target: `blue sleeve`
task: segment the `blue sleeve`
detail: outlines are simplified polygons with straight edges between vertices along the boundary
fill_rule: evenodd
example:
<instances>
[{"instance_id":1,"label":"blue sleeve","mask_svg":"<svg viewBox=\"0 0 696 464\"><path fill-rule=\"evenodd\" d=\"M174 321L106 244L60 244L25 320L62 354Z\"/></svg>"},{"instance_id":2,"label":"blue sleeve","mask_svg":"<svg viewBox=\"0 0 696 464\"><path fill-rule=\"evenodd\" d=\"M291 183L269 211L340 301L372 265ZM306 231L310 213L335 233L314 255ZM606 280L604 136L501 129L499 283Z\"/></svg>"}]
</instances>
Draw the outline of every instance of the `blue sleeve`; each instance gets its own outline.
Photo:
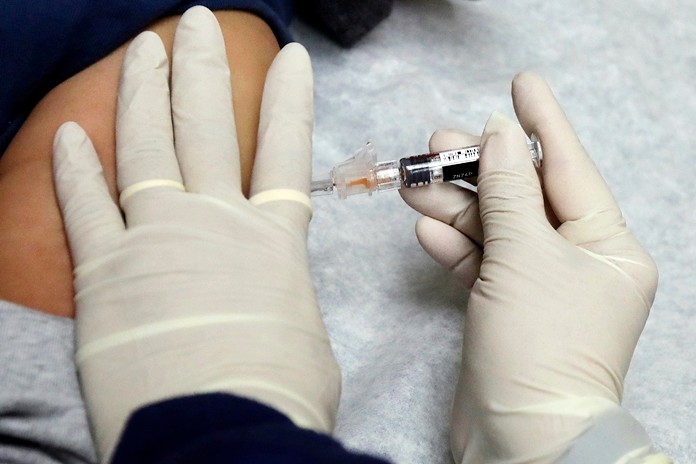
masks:
<instances>
[{"instance_id":1,"label":"blue sleeve","mask_svg":"<svg viewBox=\"0 0 696 464\"><path fill-rule=\"evenodd\" d=\"M0 4L0 137L0 157L35 105L54 87L107 55L160 18L182 13L194 5L203 5L213 10L234 9L252 12L266 21L274 32L281 46L292 40L288 28L292 15L292 0L108 0L104 1L86 0L3 0Z\"/></svg>"},{"instance_id":2,"label":"blue sleeve","mask_svg":"<svg viewBox=\"0 0 696 464\"><path fill-rule=\"evenodd\" d=\"M252 400L221 393L212 393L168 400L144 407L133 414L127 424L112 459L112 464L179 464L190 463L223 464L236 463L275 464L281 462L288 464L388 464L380 459L347 451L340 443L328 436L297 427L285 416L276 410Z\"/></svg>"}]
</instances>

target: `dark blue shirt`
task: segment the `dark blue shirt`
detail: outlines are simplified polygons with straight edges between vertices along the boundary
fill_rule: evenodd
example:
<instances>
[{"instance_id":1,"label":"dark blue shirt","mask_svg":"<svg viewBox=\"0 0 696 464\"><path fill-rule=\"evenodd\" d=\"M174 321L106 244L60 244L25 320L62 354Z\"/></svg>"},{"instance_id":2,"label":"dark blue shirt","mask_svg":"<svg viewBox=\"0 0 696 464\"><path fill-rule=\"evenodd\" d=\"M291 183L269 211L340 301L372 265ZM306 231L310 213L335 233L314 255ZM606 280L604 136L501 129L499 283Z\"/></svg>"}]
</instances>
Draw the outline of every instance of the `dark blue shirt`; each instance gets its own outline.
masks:
<instances>
[{"instance_id":1,"label":"dark blue shirt","mask_svg":"<svg viewBox=\"0 0 696 464\"><path fill-rule=\"evenodd\" d=\"M292 0L36 0L3 0L0 4L0 157L36 104L51 90L62 82L104 57L159 19L168 16L181 14L193 5L201 4L213 10L236 9L255 13L267 22L282 45L291 40L288 28L292 15Z\"/></svg>"},{"instance_id":2,"label":"dark blue shirt","mask_svg":"<svg viewBox=\"0 0 696 464\"><path fill-rule=\"evenodd\" d=\"M165 401L145 407L134 413L127 424L112 459L112 464L345 464L389 464L380 459L348 451L335 440L328 436L297 427L285 416L276 410L254 401L226 394L213 393L179 398Z\"/></svg>"}]
</instances>

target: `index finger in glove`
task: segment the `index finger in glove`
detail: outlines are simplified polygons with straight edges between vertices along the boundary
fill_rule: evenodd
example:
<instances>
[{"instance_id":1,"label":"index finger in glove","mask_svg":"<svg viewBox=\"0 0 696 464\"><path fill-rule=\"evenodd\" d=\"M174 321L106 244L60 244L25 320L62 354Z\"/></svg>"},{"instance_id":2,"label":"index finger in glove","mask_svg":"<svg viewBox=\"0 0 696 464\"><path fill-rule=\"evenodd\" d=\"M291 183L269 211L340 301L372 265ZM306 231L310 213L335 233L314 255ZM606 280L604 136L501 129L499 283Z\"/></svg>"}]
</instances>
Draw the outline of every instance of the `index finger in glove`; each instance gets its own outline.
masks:
<instances>
[{"instance_id":1,"label":"index finger in glove","mask_svg":"<svg viewBox=\"0 0 696 464\"><path fill-rule=\"evenodd\" d=\"M576 134L545 80L534 72L524 72L515 77L512 86L512 96L516 113L521 124L527 133L535 133L540 139L544 152L542 172L546 197L562 226L557 231L574 244L580 244L593 242L622 233L625 227L621 212L609 188L593 162L587 154Z\"/></svg>"},{"instance_id":2,"label":"index finger in glove","mask_svg":"<svg viewBox=\"0 0 696 464\"><path fill-rule=\"evenodd\" d=\"M483 239L478 206L478 198L475 192L450 183L443 183L417 188L403 188L398 191L406 203L421 214L430 217L453 227L466 236L479 246L483 244ZM453 130L439 130L432 135L428 145L431 152L438 152L479 144L479 137L466 133Z\"/></svg>"},{"instance_id":3,"label":"index finger in glove","mask_svg":"<svg viewBox=\"0 0 696 464\"><path fill-rule=\"evenodd\" d=\"M424 215L416 224L416 236L423 249L439 264L457 275L467 287L471 287L478 276L482 255L483 234L479 215L478 198L475 192L451 183L442 183L420 188L403 188L398 191L407 204ZM430 137L429 148L432 153L478 144L479 137L461 132L450 130L439 130Z\"/></svg>"},{"instance_id":4,"label":"index finger in glove","mask_svg":"<svg viewBox=\"0 0 696 464\"><path fill-rule=\"evenodd\" d=\"M278 54L268 72L261 104L257 152L252 177L250 193L250 201L262 209L270 211L305 228L311 216L311 204L309 196L311 169L313 119L313 78L310 58L304 47L296 43L287 44Z\"/></svg>"},{"instance_id":5,"label":"index finger in glove","mask_svg":"<svg viewBox=\"0 0 696 464\"><path fill-rule=\"evenodd\" d=\"M57 195L62 213L75 267L101 256L104 250L111 245L111 240L119 236L125 230L120 212L110 195L103 173L102 167L90 139L81 127L75 123L69 122L62 125L56 133L54 144L53 168Z\"/></svg>"},{"instance_id":6,"label":"index finger in glove","mask_svg":"<svg viewBox=\"0 0 696 464\"><path fill-rule=\"evenodd\" d=\"M116 143L118 182L121 193L121 204L131 225L136 221L136 211L130 207L131 198L142 191L154 188L165 188L183 190L182 181L174 149L168 80L169 68L167 56L160 38L154 32L146 31L137 36L127 49L124 59L118 97L116 128Z\"/></svg>"}]
</instances>

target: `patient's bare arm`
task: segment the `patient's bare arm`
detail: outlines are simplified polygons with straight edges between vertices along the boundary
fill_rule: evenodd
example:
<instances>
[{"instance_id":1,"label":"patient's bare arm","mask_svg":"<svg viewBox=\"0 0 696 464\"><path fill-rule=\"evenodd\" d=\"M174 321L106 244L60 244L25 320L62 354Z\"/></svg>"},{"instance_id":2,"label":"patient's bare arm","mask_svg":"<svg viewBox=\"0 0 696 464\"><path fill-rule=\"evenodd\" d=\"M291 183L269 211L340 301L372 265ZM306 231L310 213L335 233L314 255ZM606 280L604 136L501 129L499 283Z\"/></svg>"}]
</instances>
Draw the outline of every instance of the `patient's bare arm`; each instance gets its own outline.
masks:
<instances>
[{"instance_id":1,"label":"patient's bare arm","mask_svg":"<svg viewBox=\"0 0 696 464\"><path fill-rule=\"evenodd\" d=\"M52 90L36 107L0 160L0 298L56 315L70 317L74 315L71 260L53 187L51 162L53 137L59 125L68 120L77 121L89 134L101 159L112 194L116 199L115 180L115 123L116 99L121 63L127 44ZM224 34L232 76L234 108L241 157L243 186L247 193L256 142L259 108L266 72L279 48L273 33L263 20L251 14L238 11L216 11L216 15ZM161 36L170 56L174 33L179 17L171 17L159 21L150 28Z\"/></svg>"}]
</instances>

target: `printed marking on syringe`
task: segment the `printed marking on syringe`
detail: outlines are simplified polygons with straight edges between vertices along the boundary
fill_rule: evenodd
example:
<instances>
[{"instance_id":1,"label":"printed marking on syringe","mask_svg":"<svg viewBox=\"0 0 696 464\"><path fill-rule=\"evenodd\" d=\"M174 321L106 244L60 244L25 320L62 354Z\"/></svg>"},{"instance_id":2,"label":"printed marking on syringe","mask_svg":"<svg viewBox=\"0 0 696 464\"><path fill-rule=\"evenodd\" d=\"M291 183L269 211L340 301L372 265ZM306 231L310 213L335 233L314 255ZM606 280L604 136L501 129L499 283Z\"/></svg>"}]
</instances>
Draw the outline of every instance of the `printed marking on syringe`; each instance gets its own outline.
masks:
<instances>
[{"instance_id":1,"label":"printed marking on syringe","mask_svg":"<svg viewBox=\"0 0 696 464\"><path fill-rule=\"evenodd\" d=\"M472 162L478 160L480 155L480 146L473 146L464 148L447 151L439 153L440 160L443 166L450 165Z\"/></svg>"}]
</instances>

